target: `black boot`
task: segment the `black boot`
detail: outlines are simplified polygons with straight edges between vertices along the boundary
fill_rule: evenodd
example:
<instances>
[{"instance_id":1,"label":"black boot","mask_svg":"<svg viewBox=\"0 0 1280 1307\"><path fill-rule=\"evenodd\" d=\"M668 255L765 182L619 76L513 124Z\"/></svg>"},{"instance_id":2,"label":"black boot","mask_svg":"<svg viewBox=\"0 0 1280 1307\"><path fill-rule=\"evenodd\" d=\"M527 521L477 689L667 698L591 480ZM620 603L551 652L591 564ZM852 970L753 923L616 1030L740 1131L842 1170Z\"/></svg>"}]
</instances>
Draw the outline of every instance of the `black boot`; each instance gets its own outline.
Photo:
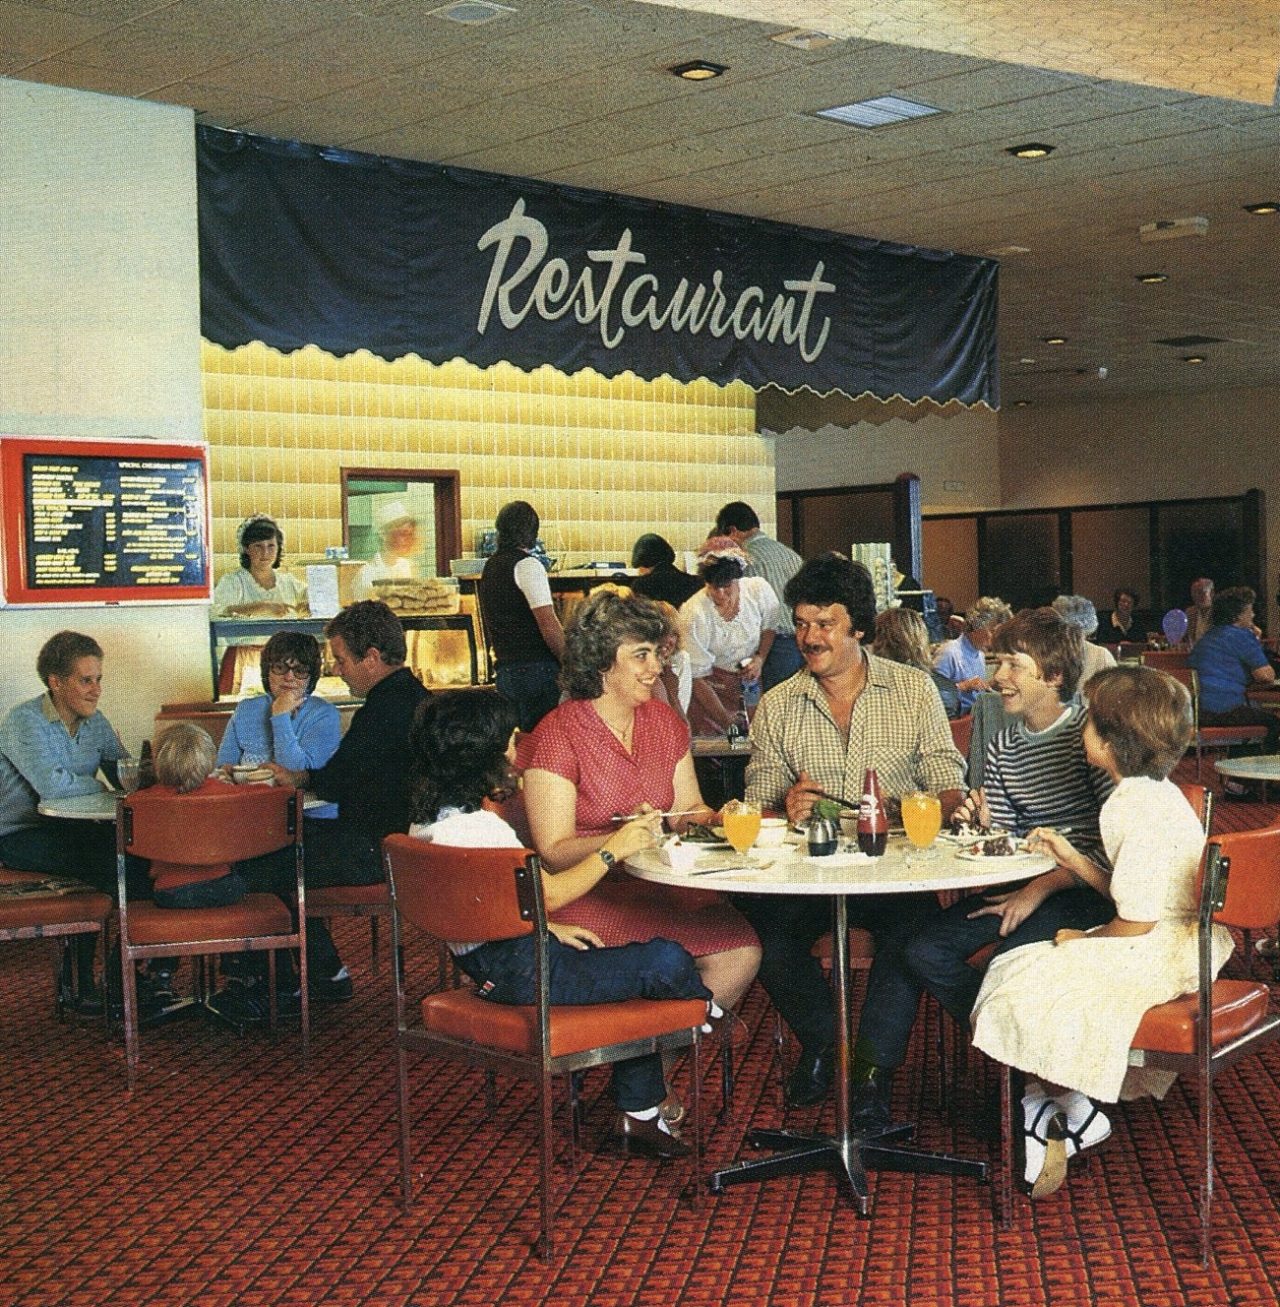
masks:
<instances>
[{"instance_id":1,"label":"black boot","mask_svg":"<svg viewBox=\"0 0 1280 1307\"><path fill-rule=\"evenodd\" d=\"M851 1123L855 1129L865 1134L874 1134L888 1129L891 1124L890 1104L892 1083L895 1068L876 1066L856 1054L851 1074Z\"/></svg>"},{"instance_id":2,"label":"black boot","mask_svg":"<svg viewBox=\"0 0 1280 1307\"><path fill-rule=\"evenodd\" d=\"M822 1102L830 1089L834 1077L835 1051L834 1046L827 1044L814 1049L802 1049L798 1062L786 1080L784 1090L786 1104L793 1107L810 1106Z\"/></svg>"}]
</instances>

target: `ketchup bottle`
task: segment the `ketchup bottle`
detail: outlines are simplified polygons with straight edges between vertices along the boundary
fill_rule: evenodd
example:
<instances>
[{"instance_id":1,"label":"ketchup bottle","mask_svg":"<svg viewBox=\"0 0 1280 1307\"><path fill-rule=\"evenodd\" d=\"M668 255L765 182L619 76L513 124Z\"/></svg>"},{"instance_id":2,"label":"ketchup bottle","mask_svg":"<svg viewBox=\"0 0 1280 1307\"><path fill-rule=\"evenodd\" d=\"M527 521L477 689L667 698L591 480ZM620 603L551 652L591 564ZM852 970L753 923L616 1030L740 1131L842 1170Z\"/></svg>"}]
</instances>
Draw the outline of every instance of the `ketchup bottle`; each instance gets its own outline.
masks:
<instances>
[{"instance_id":1,"label":"ketchup bottle","mask_svg":"<svg viewBox=\"0 0 1280 1307\"><path fill-rule=\"evenodd\" d=\"M858 846L863 853L875 857L883 856L887 840L887 822L877 774L875 768L868 768L865 773L859 811L857 831Z\"/></svg>"}]
</instances>

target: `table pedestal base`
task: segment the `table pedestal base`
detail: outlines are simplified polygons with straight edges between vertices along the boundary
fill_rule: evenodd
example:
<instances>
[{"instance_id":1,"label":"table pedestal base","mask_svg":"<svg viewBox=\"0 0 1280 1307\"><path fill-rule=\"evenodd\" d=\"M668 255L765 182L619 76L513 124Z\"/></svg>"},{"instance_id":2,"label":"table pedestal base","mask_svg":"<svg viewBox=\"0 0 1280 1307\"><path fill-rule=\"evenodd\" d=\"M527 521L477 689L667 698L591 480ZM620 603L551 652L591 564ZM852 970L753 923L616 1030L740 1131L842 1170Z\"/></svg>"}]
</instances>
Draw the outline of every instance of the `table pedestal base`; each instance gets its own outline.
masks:
<instances>
[{"instance_id":1,"label":"table pedestal base","mask_svg":"<svg viewBox=\"0 0 1280 1307\"><path fill-rule=\"evenodd\" d=\"M986 1162L904 1147L893 1141L913 1135L913 1125L899 1125L867 1134L852 1131L846 1142L837 1137L782 1130L752 1130L746 1137L750 1148L778 1150L772 1156L744 1160L713 1172L709 1179L710 1192L719 1193L728 1185L761 1181L817 1170L833 1170L846 1176L859 1215L868 1216L870 1204L866 1175L867 1169L932 1174L967 1176L986 1181L989 1167Z\"/></svg>"}]
</instances>

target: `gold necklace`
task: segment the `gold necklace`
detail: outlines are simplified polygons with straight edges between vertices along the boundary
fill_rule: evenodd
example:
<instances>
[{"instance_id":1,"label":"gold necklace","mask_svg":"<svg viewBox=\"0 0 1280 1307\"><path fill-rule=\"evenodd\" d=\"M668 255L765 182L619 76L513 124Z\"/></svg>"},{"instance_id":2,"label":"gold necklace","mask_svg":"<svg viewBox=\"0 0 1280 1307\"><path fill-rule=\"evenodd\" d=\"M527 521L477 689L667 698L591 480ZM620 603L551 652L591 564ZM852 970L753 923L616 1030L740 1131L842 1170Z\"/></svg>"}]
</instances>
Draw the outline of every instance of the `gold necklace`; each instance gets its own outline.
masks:
<instances>
[{"instance_id":1,"label":"gold necklace","mask_svg":"<svg viewBox=\"0 0 1280 1307\"><path fill-rule=\"evenodd\" d=\"M629 753L630 751L634 728L634 713L625 726L620 728L611 721L597 707L596 711L604 723Z\"/></svg>"}]
</instances>

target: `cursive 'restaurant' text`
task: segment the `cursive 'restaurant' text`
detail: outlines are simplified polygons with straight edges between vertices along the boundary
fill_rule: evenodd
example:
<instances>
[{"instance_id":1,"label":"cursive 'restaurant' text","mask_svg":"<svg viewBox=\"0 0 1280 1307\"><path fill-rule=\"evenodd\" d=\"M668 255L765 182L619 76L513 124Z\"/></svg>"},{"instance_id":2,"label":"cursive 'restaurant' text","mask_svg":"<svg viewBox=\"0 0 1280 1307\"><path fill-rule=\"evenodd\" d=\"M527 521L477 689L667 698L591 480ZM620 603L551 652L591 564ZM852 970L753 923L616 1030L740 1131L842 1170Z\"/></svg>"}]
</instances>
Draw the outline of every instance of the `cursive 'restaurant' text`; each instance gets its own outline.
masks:
<instances>
[{"instance_id":1,"label":"cursive 'restaurant' text","mask_svg":"<svg viewBox=\"0 0 1280 1307\"><path fill-rule=\"evenodd\" d=\"M713 270L709 284L682 278L668 294L649 271L627 275L630 268L646 265L646 255L632 248L632 229L624 229L614 249L586 250L587 264L576 275L564 258L547 258L549 240L546 225L525 213L525 201L520 197L507 218L489 228L476 243L479 250L495 249L476 326L483 335L495 311L503 327L514 330L532 313L550 322L572 313L582 325L595 324L605 348L616 349L629 328L668 329L695 335L705 331L717 339L731 333L738 339L786 343L810 364L820 356L829 336L831 317L814 317L816 296L836 292L835 284L823 280L824 262L817 261L809 278L782 280L782 291L769 301L763 288L751 284L735 295L725 289L722 269ZM523 258L512 268L516 243L524 242Z\"/></svg>"}]
</instances>

